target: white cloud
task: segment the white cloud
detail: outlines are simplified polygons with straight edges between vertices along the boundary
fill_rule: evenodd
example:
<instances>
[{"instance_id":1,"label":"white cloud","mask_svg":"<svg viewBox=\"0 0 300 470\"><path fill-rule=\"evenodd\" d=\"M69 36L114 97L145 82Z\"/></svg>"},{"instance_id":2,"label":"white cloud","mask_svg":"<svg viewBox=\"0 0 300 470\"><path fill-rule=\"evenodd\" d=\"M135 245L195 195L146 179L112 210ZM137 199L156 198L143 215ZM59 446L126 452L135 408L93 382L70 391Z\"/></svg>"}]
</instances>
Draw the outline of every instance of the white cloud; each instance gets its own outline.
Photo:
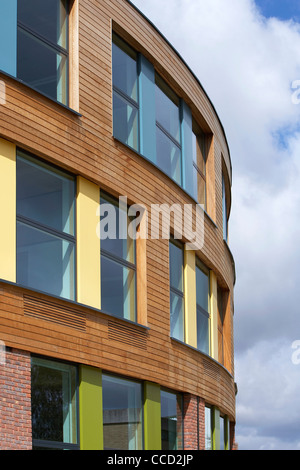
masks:
<instances>
[{"instance_id":1,"label":"white cloud","mask_svg":"<svg viewBox=\"0 0 300 470\"><path fill-rule=\"evenodd\" d=\"M300 275L300 105L293 104L292 97L295 92L291 87L293 82L300 79L300 25L291 21L268 20L261 16L252 0L172 0L162 2L158 0L133 0L134 4L149 18L175 47L196 75L212 100L224 126L230 146L233 169L233 204L230 222L230 245L236 261L237 281L235 292L235 322L237 377L239 387L237 420L241 448L299 448L300 436L296 432L300 417L300 406L293 406L298 399L300 384L296 378L300 369L290 364L290 346L294 340L300 339L300 290L298 286ZM294 430L296 439L289 435L288 430Z\"/></svg>"}]
</instances>

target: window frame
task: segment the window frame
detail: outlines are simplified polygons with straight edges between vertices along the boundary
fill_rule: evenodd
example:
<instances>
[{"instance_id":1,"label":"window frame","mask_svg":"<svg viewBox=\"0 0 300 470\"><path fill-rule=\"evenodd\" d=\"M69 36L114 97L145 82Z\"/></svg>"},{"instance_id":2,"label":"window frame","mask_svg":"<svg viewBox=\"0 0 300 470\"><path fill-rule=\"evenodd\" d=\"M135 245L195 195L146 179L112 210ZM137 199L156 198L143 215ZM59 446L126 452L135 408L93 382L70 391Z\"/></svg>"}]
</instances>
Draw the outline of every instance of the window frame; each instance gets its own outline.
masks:
<instances>
[{"instance_id":1,"label":"window frame","mask_svg":"<svg viewBox=\"0 0 300 470\"><path fill-rule=\"evenodd\" d=\"M38 448L35 450L40 450L39 448L43 447L47 449L60 450L80 450L80 421L79 398L79 374L78 367L74 364L63 361L58 359L54 359L46 358L38 356L32 356L31 361L31 388L32 386L32 369L33 365L50 368L52 370L58 369L67 371L67 369L73 367L75 371L75 387L74 391L75 395L75 402L76 424L76 443L64 443L66 442L48 440L32 438L32 446ZM32 401L31 403L31 410L32 408ZM51 367L52 364L55 367Z\"/></svg>"},{"instance_id":2,"label":"window frame","mask_svg":"<svg viewBox=\"0 0 300 470\"><path fill-rule=\"evenodd\" d=\"M66 66L66 88L64 92L66 97L65 102L54 97L44 92L39 90L39 88L29 84L28 85L31 88L55 101L69 108L70 98L70 29L70 14L72 6L72 0L66 0L66 48L54 43L49 39L44 36L40 33L30 28L20 21L17 13L17 45L16 60L18 65L18 60L19 54L18 50L19 36L19 29L24 33L48 48L57 54L64 56L66 61L65 68ZM19 75L18 71L18 67L16 67L16 77L23 82ZM25 80L24 82L26 84L27 84Z\"/></svg>"},{"instance_id":3,"label":"window frame","mask_svg":"<svg viewBox=\"0 0 300 470\"><path fill-rule=\"evenodd\" d=\"M73 195L73 209L72 209L74 220L73 219L74 234L72 235L49 226L26 216L24 216L16 211L16 228L19 223L34 230L38 230L47 235L54 237L73 245L73 268L71 272L73 272L73 282L72 286L73 298L64 297L47 291L36 289L32 286L24 285L18 281L18 262L16 266L16 284L25 288L39 292L56 298L73 302L76 302L77 298L77 267L76 247L77 243L76 236L76 178L70 173L48 162L43 160L28 152L20 148L16 148L16 166L18 163L18 158L26 159L37 166L45 167L49 170L53 169L53 173L58 172L66 175L66 177L73 181L73 186L74 190ZM18 249L18 234L16 237L16 253ZM18 191L18 187L16 187L16 191Z\"/></svg>"},{"instance_id":4,"label":"window frame","mask_svg":"<svg viewBox=\"0 0 300 470\"><path fill-rule=\"evenodd\" d=\"M172 244L181 250L182 256L182 262L181 266L182 272L182 291L175 287L171 283L171 275L169 280L170 288L170 336L175 339L180 341L185 342L185 328L186 330L185 323L185 291L184 268L184 247L183 243L176 239L171 236L169 242L169 272L170 274L171 267L170 244ZM183 325L182 338L178 338L172 334L171 325L172 307L171 298L172 294L176 295L176 296L181 298L182 304L182 317L183 315L182 321Z\"/></svg>"},{"instance_id":5,"label":"window frame","mask_svg":"<svg viewBox=\"0 0 300 470\"><path fill-rule=\"evenodd\" d=\"M176 407L178 406L178 402L180 399L181 419L181 425L180 430L181 436L178 435L177 426L176 427L176 448L174 449L163 449L163 445L161 450L184 450L184 419L183 398L183 394L179 392L163 387L161 387L160 390L160 402L162 405L162 394L164 393L168 394L173 395L176 397ZM161 427L161 441L163 444L163 435L162 433L163 429L162 424ZM178 440L181 439L181 447L178 446ZM178 424L178 414L176 414L176 421ZM163 419L162 415L162 411L161 412L161 424ZM161 405L161 411L162 407Z\"/></svg>"},{"instance_id":6,"label":"window frame","mask_svg":"<svg viewBox=\"0 0 300 470\"><path fill-rule=\"evenodd\" d=\"M211 351L211 316L210 301L211 297L210 276L210 272L208 268L204 265L198 257L196 257L196 281L197 279L197 268L201 271L207 276L208 282L208 312L202 306L197 303L197 281L196 284L196 318L197 338L197 349L201 352L210 355ZM200 314L207 319L208 325L207 342L208 340L208 351L204 351L199 348L198 341L198 315Z\"/></svg>"},{"instance_id":7,"label":"window frame","mask_svg":"<svg viewBox=\"0 0 300 470\"><path fill-rule=\"evenodd\" d=\"M128 261L121 257L106 250L102 248L102 244L100 239L100 282L102 287L102 257L103 257L117 264L130 270L134 273L134 320L128 319L125 316L121 317L108 311L104 310L102 304L102 299L101 302L101 310L115 318L136 323L138 319L137 304L137 269L136 246L136 240L132 240L133 245L134 259L134 263ZM100 199L100 206L103 198L106 203L119 208L117 199L105 192L101 190ZM128 206L127 208L127 221L130 217L128 214ZM100 222L101 225L101 219ZM128 232L127 235L128 238Z\"/></svg>"},{"instance_id":8,"label":"window frame","mask_svg":"<svg viewBox=\"0 0 300 470\"><path fill-rule=\"evenodd\" d=\"M198 145L201 151L205 173L201 170L198 164L198 158L197 160L198 152L196 155L196 162L193 157L193 172L195 173L197 181L197 193L195 196L198 203L203 206L204 210L207 211L207 178L206 169L208 153L207 150L207 137L200 127L197 122L193 118L192 125L192 133L193 137L192 138L196 140L196 145ZM202 180L204 184L204 202L199 201L199 180ZM203 140L202 145L199 144L202 138Z\"/></svg>"},{"instance_id":9,"label":"window frame","mask_svg":"<svg viewBox=\"0 0 300 470\"><path fill-rule=\"evenodd\" d=\"M179 151L180 153L179 169L180 167L180 181L176 181L174 177L166 172L166 171L161 169L161 165L157 165L171 180L176 182L180 187L183 187L183 172L182 165L183 167L182 148L182 142L180 118L180 99L172 89L159 74L155 70L155 87L159 88L162 93L171 101L173 102L178 109L178 121L179 137L179 141L161 124L157 118L157 107L156 110L155 117L156 135L154 136L156 143L156 149L157 147L157 130L158 128ZM156 152L156 159L158 156Z\"/></svg>"},{"instance_id":10,"label":"window frame","mask_svg":"<svg viewBox=\"0 0 300 470\"><path fill-rule=\"evenodd\" d=\"M113 134L115 138L116 138L135 151L139 153L140 151L140 143L141 139L140 132L140 114L139 91L138 68L138 53L125 41L116 33L113 30L112 35L112 48L113 44L134 60L136 64L136 76L137 100L135 100L131 97L124 91L119 88L114 82L113 69L113 52L112 55L112 90L113 94L112 98L113 118ZM132 108L134 108L136 112L137 126L137 147L131 146L128 142L124 142L115 135L115 129L114 120L115 116L114 109L114 103L115 95L122 101L123 101ZM132 55L136 56L133 58ZM129 52L131 52L131 56Z\"/></svg>"},{"instance_id":11,"label":"window frame","mask_svg":"<svg viewBox=\"0 0 300 470\"><path fill-rule=\"evenodd\" d=\"M144 428L144 394L145 396L144 389L144 384L143 382L133 378L116 374L112 372L102 372L102 410L104 416L104 410L103 387L103 378L107 377L108 379L110 378L125 384L128 383L139 385L140 393L140 423L140 427L141 449L135 449L138 450L144 450L145 443ZM103 424L103 446L105 451L104 442L104 421ZM120 449L115 449L118 450Z\"/></svg>"}]
</instances>

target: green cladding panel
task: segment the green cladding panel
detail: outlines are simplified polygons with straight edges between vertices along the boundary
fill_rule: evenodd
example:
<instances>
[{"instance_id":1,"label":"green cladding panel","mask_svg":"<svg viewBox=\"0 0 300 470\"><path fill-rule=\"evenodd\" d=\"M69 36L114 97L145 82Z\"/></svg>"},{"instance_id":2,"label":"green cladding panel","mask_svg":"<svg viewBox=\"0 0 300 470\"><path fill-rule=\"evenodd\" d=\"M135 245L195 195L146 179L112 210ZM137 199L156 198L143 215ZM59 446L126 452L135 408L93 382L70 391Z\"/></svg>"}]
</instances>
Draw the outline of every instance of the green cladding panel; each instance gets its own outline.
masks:
<instances>
[{"instance_id":1,"label":"green cladding panel","mask_svg":"<svg viewBox=\"0 0 300 470\"><path fill-rule=\"evenodd\" d=\"M81 366L80 371L79 397L80 417L80 450L103 450L103 418L102 395L102 374L101 370L86 366Z\"/></svg>"},{"instance_id":2,"label":"green cladding panel","mask_svg":"<svg viewBox=\"0 0 300 470\"><path fill-rule=\"evenodd\" d=\"M1 46L0 63L0 70L1 70L15 77L17 72L16 70L17 58L17 0L0 0L0 42Z\"/></svg>"},{"instance_id":3,"label":"green cladding panel","mask_svg":"<svg viewBox=\"0 0 300 470\"><path fill-rule=\"evenodd\" d=\"M160 390L160 386L154 383L146 382L144 385L144 446L145 450L161 450L161 405Z\"/></svg>"}]
</instances>

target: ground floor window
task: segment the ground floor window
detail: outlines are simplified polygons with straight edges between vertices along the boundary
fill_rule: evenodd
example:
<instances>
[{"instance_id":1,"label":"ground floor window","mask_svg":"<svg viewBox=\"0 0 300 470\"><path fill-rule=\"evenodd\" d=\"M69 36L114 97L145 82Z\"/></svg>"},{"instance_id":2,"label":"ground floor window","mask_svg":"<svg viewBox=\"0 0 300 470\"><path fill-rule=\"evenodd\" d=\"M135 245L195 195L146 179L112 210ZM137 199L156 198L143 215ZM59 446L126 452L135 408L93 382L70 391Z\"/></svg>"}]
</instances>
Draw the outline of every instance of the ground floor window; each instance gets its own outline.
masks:
<instances>
[{"instance_id":1,"label":"ground floor window","mask_svg":"<svg viewBox=\"0 0 300 470\"><path fill-rule=\"evenodd\" d=\"M183 450L183 399L182 395L163 390L161 390L161 423L162 445L162 450Z\"/></svg>"},{"instance_id":2,"label":"ground floor window","mask_svg":"<svg viewBox=\"0 0 300 470\"><path fill-rule=\"evenodd\" d=\"M109 375L102 375L102 382L103 404L103 423L104 449L109 450L143 450L143 424L142 401L142 385L137 382Z\"/></svg>"},{"instance_id":3,"label":"ground floor window","mask_svg":"<svg viewBox=\"0 0 300 470\"><path fill-rule=\"evenodd\" d=\"M77 368L73 365L37 358L32 358L31 387L33 449L41 450L56 449L78 449L78 403L77 380Z\"/></svg>"}]
</instances>

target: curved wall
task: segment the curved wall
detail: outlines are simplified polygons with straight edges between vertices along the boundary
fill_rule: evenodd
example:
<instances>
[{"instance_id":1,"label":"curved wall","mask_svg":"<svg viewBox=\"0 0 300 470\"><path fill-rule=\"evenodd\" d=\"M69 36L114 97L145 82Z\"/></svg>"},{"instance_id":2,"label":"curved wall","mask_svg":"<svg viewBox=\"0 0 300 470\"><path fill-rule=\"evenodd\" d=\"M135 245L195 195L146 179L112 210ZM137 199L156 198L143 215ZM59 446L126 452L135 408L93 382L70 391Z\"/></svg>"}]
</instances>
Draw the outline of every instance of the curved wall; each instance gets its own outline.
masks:
<instances>
[{"instance_id":1,"label":"curved wall","mask_svg":"<svg viewBox=\"0 0 300 470\"><path fill-rule=\"evenodd\" d=\"M70 108L65 107L45 97L9 75L0 72L0 79L5 85L5 105L0 106L0 138L11 143L13 152L16 147L27 151L70 172L77 177L78 205L84 213L84 208L79 201L80 182L87 182L86 193L107 192L113 196L127 196L129 204L145 205L150 215L152 204L193 204L193 217L196 217L196 203L185 191L149 161L113 137L112 120L112 79L111 68L112 30L146 58L174 91L186 102L203 131L211 135L211 144L207 162L207 176L208 198L207 210L203 215L203 246L195 254L214 275L214 290L218 284L228 295L224 335L226 335L226 359L224 365L217 359L201 353L195 347L170 338L169 267L169 240L150 240L137 244L142 273L138 290L138 312L137 325L105 314L101 309L97 297L94 303L83 295L78 302L69 302L17 286L11 276L0 273L0 306L2 339L7 346L54 358L75 362L141 380L157 383L164 387L201 397L235 422L235 402L233 328L233 291L235 276L233 259L227 244L223 238L222 171L226 173L226 193L230 212L231 161L224 131L212 104L197 80L179 56L152 25L128 1L112 0L74 1L70 24L78 31L78 42L74 31L71 46L71 61L73 65ZM82 283L94 282L90 273L81 269ZM82 227L78 231L86 242ZM171 231L176 230L172 222Z\"/></svg>"}]
</instances>

